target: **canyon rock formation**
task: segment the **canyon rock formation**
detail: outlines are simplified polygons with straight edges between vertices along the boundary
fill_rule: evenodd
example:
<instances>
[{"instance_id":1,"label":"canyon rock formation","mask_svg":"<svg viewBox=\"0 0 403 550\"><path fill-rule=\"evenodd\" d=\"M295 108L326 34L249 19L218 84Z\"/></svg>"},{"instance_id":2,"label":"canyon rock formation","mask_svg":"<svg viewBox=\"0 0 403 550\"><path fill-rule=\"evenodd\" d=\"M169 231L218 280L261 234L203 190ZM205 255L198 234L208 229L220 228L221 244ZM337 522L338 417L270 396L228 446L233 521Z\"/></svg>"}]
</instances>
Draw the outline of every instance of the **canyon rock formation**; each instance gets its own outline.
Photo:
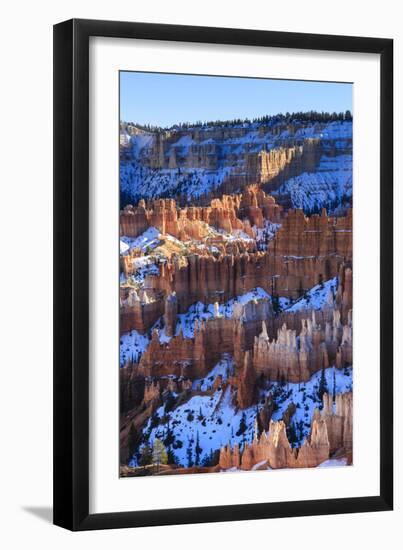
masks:
<instances>
[{"instance_id":1,"label":"canyon rock formation","mask_svg":"<svg viewBox=\"0 0 403 550\"><path fill-rule=\"evenodd\" d=\"M143 127L121 122L120 147L120 443L122 475L151 475L260 469L313 468L329 460L352 464L353 444L352 416L353 406L353 279L352 116L311 113L249 121L175 126L169 129ZM156 471L151 460L156 439L165 446L168 462Z\"/></svg>"},{"instance_id":2,"label":"canyon rock formation","mask_svg":"<svg viewBox=\"0 0 403 550\"><path fill-rule=\"evenodd\" d=\"M208 226L231 233L235 230L241 230L252 237L251 226L255 225L259 228L263 227L264 219L268 219L275 223L280 223L282 207L275 203L275 199L266 193L256 185L247 186L243 193L234 196L224 195L220 198L212 199L210 206L191 206L180 208L174 199L160 199L147 202L142 199L136 207L128 205L120 212L120 234L130 237L136 237L140 235L150 227L155 227L163 234L169 234L183 241L194 239L199 241L208 235Z\"/></svg>"},{"instance_id":3,"label":"canyon rock formation","mask_svg":"<svg viewBox=\"0 0 403 550\"><path fill-rule=\"evenodd\" d=\"M150 328L161 314L164 305L156 306L155 301L163 302L163 298L155 300L149 296L161 293L165 296L175 293L178 305L178 312L185 312L191 304L199 301L205 303L224 302L259 286L271 294L295 298L314 286L337 275L341 266L352 260L352 215L350 209L345 217L334 218L327 216L326 212L307 218L302 211L290 211L282 218L280 227L274 237L268 244L268 250L240 254L202 255L192 252L186 256L174 254L165 262L158 265L158 274L150 274L145 277L144 287L149 290L146 301L140 302L146 307L140 307L135 293L130 301L123 302L124 331L130 330L130 315L134 319L131 327L140 330ZM351 307L351 271L347 271L340 285L346 285L345 295L338 298L344 303L343 318ZM183 235L182 229L178 230L178 220L173 201L169 201L172 223L171 234ZM157 221L152 222L163 232L170 223L166 219L166 206L160 208ZM242 204L243 196L238 199L240 208L257 222L259 216L251 214L250 195ZM133 260L130 256L122 256L126 275L130 272L125 259ZM219 220L225 225L226 217L218 216ZM123 214L125 218L136 218L136 216ZM270 207L274 207L275 203L269 202ZM153 209L150 217L156 216ZM191 226L196 226L192 220Z\"/></svg>"},{"instance_id":4,"label":"canyon rock formation","mask_svg":"<svg viewBox=\"0 0 403 550\"><path fill-rule=\"evenodd\" d=\"M272 469L287 468L310 468L315 467L329 459L337 449L340 455L342 450L346 455L352 451L352 393L336 394L335 412L333 412L333 405L332 396L324 393L323 402L323 413L316 409L313 415L309 435L301 447L294 448L290 445L286 431L286 424L282 421L270 421L268 432L263 431L259 438L256 433L251 444L245 444L241 451L237 443L232 449L229 444L220 449L219 464L220 468L224 470L234 468L246 470L250 470L255 466L260 464Z\"/></svg>"}]
</instances>

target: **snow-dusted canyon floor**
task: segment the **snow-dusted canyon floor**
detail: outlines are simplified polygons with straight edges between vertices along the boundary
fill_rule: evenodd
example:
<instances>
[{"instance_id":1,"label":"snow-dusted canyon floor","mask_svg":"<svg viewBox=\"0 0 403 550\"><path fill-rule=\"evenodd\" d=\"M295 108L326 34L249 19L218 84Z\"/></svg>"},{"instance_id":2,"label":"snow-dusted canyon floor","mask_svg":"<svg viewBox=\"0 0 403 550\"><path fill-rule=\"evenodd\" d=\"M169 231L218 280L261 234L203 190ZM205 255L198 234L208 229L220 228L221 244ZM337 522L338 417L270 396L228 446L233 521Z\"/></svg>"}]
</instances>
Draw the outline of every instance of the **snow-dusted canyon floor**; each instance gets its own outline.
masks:
<instances>
[{"instance_id":1,"label":"snow-dusted canyon floor","mask_svg":"<svg viewBox=\"0 0 403 550\"><path fill-rule=\"evenodd\" d=\"M212 390L213 381L218 374L222 374L224 381L232 371L233 365L231 357L224 354L222 359L203 380L195 381L193 388L202 386L200 394L192 396L186 403L170 410L170 399L156 410L143 429L143 442L152 445L156 437L163 441L173 437L172 449L178 464L188 466L189 455L195 460L195 448L198 441L202 452L199 459L208 458L211 453L230 442L232 447L236 442L240 445L251 442L254 434L255 420L259 411L263 405L265 398L270 396L275 404L275 410L272 416L272 420L280 420L292 402L297 408L291 420L294 432L293 446L300 446L309 433L314 409L321 406L321 400L318 392L321 372L315 373L308 382L297 384L267 383L265 387L260 389L258 404L243 410L237 409L233 403L233 396L231 388ZM340 370L330 367L325 372L327 389L331 393L351 392L353 383L351 367ZM134 457L130 465L136 466L138 461Z\"/></svg>"}]
</instances>

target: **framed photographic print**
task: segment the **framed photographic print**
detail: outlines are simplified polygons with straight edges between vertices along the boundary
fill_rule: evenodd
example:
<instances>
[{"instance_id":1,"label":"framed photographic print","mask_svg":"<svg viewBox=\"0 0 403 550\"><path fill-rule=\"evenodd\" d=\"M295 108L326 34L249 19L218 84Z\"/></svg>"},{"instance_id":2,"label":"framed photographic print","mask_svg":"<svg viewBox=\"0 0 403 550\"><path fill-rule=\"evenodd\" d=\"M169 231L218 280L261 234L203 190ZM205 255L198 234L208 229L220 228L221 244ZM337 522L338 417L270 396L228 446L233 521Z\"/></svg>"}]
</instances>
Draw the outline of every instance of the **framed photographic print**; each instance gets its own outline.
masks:
<instances>
[{"instance_id":1,"label":"framed photographic print","mask_svg":"<svg viewBox=\"0 0 403 550\"><path fill-rule=\"evenodd\" d=\"M392 305L393 173L392 163L393 43L391 39L333 36L73 19L54 26L54 522L62 527L78 530L391 510L393 487L393 309Z\"/></svg>"}]
</instances>

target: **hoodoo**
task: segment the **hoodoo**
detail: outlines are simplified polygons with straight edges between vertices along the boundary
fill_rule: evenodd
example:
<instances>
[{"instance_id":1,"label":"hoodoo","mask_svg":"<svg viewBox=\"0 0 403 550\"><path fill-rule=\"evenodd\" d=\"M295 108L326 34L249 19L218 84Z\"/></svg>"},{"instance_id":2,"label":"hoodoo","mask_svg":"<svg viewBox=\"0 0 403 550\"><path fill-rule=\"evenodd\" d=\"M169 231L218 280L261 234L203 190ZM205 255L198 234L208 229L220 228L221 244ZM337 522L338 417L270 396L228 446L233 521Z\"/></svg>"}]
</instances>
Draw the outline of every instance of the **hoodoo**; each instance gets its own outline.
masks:
<instances>
[{"instance_id":1,"label":"hoodoo","mask_svg":"<svg viewBox=\"0 0 403 550\"><path fill-rule=\"evenodd\" d=\"M233 448L228 444L220 449L219 464L220 468L224 470L241 466L241 469L249 470L259 464L273 469L284 468L307 468L315 467L329 459L337 451L343 450L351 454L352 446L352 393L336 394L336 410L334 414L332 396L324 393L323 400L324 411L322 415L318 409L314 410L309 434L301 446L292 448L286 433L286 424L282 421L270 421L268 432L263 431L260 437L254 436L252 444L245 444L241 452L237 443Z\"/></svg>"}]
</instances>

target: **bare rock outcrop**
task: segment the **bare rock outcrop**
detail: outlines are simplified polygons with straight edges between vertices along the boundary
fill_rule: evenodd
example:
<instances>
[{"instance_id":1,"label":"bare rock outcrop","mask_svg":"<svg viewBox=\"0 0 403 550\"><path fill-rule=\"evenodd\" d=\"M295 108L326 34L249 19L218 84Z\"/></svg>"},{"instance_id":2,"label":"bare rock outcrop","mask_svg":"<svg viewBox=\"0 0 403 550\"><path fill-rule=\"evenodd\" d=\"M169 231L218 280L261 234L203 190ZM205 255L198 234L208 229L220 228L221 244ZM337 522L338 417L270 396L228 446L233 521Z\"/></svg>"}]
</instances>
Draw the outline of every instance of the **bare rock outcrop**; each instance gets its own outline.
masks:
<instances>
[{"instance_id":1,"label":"bare rock outcrop","mask_svg":"<svg viewBox=\"0 0 403 550\"><path fill-rule=\"evenodd\" d=\"M253 365L257 375L261 374L271 380L294 382L300 382L309 380L313 373L323 368L327 368L334 361L339 369L352 362L352 330L351 319L345 326L340 323L340 314L339 310L333 310L333 323L326 322L324 326L316 322L316 313L313 309L310 317L301 319L301 329L297 337L297 331L290 329L284 323L277 333L277 337L272 340L269 337L266 324L262 322L262 332L254 338L253 353Z\"/></svg>"},{"instance_id":2,"label":"bare rock outcrop","mask_svg":"<svg viewBox=\"0 0 403 550\"><path fill-rule=\"evenodd\" d=\"M129 332L134 329L143 333L147 331L164 312L164 302L161 296L157 294L143 290L139 292L132 288L121 288L120 307L120 335Z\"/></svg>"},{"instance_id":3,"label":"bare rock outcrop","mask_svg":"<svg viewBox=\"0 0 403 550\"><path fill-rule=\"evenodd\" d=\"M348 452L352 451L352 409L353 397L351 392L336 394L335 404L334 406L331 394L324 394L323 399L323 410L321 416L322 420L326 423L328 433L330 448L330 452L333 453L339 449L343 449Z\"/></svg>"},{"instance_id":4,"label":"bare rock outcrop","mask_svg":"<svg viewBox=\"0 0 403 550\"><path fill-rule=\"evenodd\" d=\"M165 308L164 317L165 333L169 338L175 335L177 319L178 308L178 304L176 296L176 293L172 293L167 296L165 300Z\"/></svg>"},{"instance_id":5,"label":"bare rock outcrop","mask_svg":"<svg viewBox=\"0 0 403 550\"><path fill-rule=\"evenodd\" d=\"M242 410L252 405L254 401L254 388L256 376L256 372L253 367L252 362L251 352L246 351L244 358L244 363L242 368L238 374L237 391L237 401L238 405Z\"/></svg>"},{"instance_id":6,"label":"bare rock outcrop","mask_svg":"<svg viewBox=\"0 0 403 550\"><path fill-rule=\"evenodd\" d=\"M187 241L191 239L202 240L209 234L209 227L223 230L230 234L237 230L242 231L248 236L253 237L252 226L263 228L265 218L278 224L281 220L282 207L275 203L275 199L266 193L256 185L247 186L242 194L228 195L212 199L209 206L188 206L180 209L174 199L157 199L146 203L142 199L137 206L128 205L120 212L120 234L130 237L137 237L150 227L156 227L163 235L168 234L183 241Z\"/></svg>"}]
</instances>

